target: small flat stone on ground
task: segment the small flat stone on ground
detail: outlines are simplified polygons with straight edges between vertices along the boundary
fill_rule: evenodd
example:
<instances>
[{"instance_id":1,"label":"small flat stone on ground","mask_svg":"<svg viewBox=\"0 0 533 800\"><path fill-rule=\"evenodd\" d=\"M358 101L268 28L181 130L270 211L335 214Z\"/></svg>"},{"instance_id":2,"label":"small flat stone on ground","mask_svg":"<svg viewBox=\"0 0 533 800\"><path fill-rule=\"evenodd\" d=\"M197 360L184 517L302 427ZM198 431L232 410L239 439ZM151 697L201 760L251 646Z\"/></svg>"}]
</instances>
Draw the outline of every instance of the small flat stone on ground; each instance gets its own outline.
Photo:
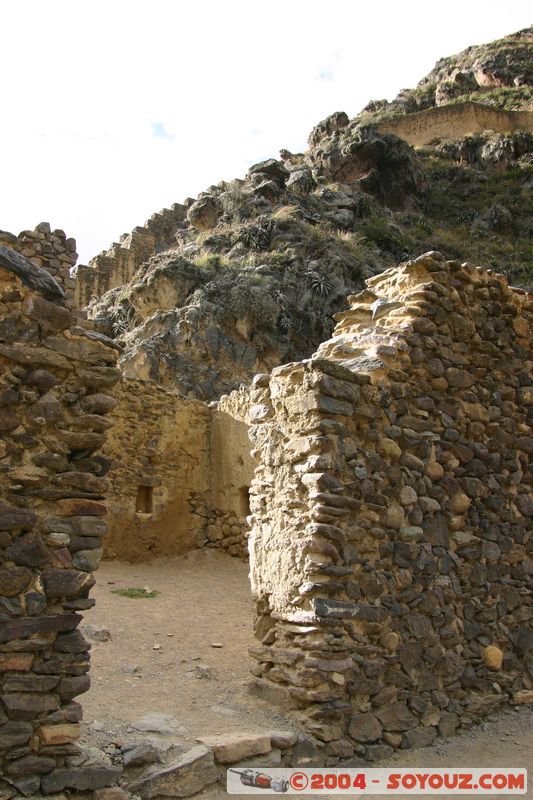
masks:
<instances>
[{"instance_id":1,"label":"small flat stone on ground","mask_svg":"<svg viewBox=\"0 0 533 800\"><path fill-rule=\"evenodd\" d=\"M201 742L212 750L216 761L221 764L234 763L253 756L268 753L271 749L271 742L269 734L261 735L241 733L226 734L202 737L197 740Z\"/></svg>"},{"instance_id":2,"label":"small flat stone on ground","mask_svg":"<svg viewBox=\"0 0 533 800\"><path fill-rule=\"evenodd\" d=\"M146 715L132 723L131 727L140 731L154 733L166 736L172 736L179 735L184 736L188 734L189 730L179 722L176 718L171 715L160 713L152 713Z\"/></svg>"},{"instance_id":3,"label":"small flat stone on ground","mask_svg":"<svg viewBox=\"0 0 533 800\"><path fill-rule=\"evenodd\" d=\"M82 632L86 638L96 642L108 642L111 638L111 632L107 628L100 626L92 624L87 624L82 627Z\"/></svg>"},{"instance_id":4,"label":"small flat stone on ground","mask_svg":"<svg viewBox=\"0 0 533 800\"><path fill-rule=\"evenodd\" d=\"M208 785L217 781L219 777L219 772L214 762L213 754L205 745L197 745L175 761L162 768L149 767L147 771L127 787L130 792L140 796L142 800L149 800L155 797L187 797L199 792Z\"/></svg>"},{"instance_id":5,"label":"small flat stone on ground","mask_svg":"<svg viewBox=\"0 0 533 800\"><path fill-rule=\"evenodd\" d=\"M125 766L137 766L145 764L161 763L165 754L172 746L170 742L158 739L154 737L150 737L143 741L124 745L122 749Z\"/></svg>"}]
</instances>

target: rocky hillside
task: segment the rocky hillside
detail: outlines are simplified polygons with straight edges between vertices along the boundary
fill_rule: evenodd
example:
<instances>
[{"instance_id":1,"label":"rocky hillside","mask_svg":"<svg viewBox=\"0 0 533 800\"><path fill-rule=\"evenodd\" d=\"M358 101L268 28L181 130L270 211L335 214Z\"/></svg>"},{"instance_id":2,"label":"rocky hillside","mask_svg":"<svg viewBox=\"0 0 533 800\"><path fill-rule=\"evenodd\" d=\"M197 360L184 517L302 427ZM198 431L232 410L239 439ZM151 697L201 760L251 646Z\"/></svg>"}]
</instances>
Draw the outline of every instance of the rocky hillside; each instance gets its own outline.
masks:
<instances>
[{"instance_id":1,"label":"rocky hillside","mask_svg":"<svg viewBox=\"0 0 533 800\"><path fill-rule=\"evenodd\" d=\"M533 110L533 26L496 41L481 45L469 47L457 55L440 59L430 73L413 89L405 89L391 102L384 100L370 102L359 116L374 115L406 114L453 103L473 101L508 110Z\"/></svg>"},{"instance_id":2,"label":"rocky hillside","mask_svg":"<svg viewBox=\"0 0 533 800\"><path fill-rule=\"evenodd\" d=\"M361 289L364 279L423 251L440 250L451 258L483 264L507 273L514 284L532 288L533 134L525 132L488 132L458 140L444 140L417 152L394 134L380 133L375 125L383 115L393 116L470 98L511 110L532 107L532 29L439 61L433 71L413 90L403 92L393 103L373 102L352 121L344 112L336 112L312 129L307 152L294 154L282 149L280 156L253 166L243 179L222 182L189 200L153 256L142 262L133 278L93 301L89 311L102 332L112 336L123 346L122 367L127 376L153 380L204 400L216 399L259 372L269 371L277 364L306 357L332 333L332 314L346 307L346 296Z\"/></svg>"}]
</instances>

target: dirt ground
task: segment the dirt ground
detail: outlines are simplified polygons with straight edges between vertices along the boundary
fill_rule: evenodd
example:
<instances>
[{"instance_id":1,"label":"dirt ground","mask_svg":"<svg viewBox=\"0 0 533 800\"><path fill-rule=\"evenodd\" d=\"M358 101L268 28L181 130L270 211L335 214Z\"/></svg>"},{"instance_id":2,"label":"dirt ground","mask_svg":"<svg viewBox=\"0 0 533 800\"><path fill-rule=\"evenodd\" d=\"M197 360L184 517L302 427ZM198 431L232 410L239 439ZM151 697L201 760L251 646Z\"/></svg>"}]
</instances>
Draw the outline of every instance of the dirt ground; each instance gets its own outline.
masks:
<instances>
[{"instance_id":1,"label":"dirt ground","mask_svg":"<svg viewBox=\"0 0 533 800\"><path fill-rule=\"evenodd\" d=\"M91 690L81 697L84 709L84 739L102 744L131 737L130 723L146 714L156 712L174 715L190 732L191 741L202 734L249 730L259 732L274 728L294 728L289 718L247 694L246 687L253 661L246 650L254 641L251 628L252 614L246 563L213 550L193 552L181 558L161 559L150 564L132 565L119 562L105 562L96 574L97 583L93 590L97 605L86 614L83 625L92 624L108 629L112 638L106 642L92 643ZM509 709L490 716L469 732L449 740L438 740L432 747L412 752L400 751L384 766L443 767L527 767L533 783L533 709L523 707L516 710ZM154 599L130 599L114 594L113 589L146 588L160 592ZM228 796L222 788L215 788L202 793L202 800L220 800ZM526 797L533 799L533 784ZM451 795L431 795L441 800Z\"/></svg>"},{"instance_id":2,"label":"dirt ground","mask_svg":"<svg viewBox=\"0 0 533 800\"><path fill-rule=\"evenodd\" d=\"M252 698L245 692L253 661L248 655L248 647L255 643L252 632L252 602L249 588L247 563L215 550L198 550L179 558L159 559L149 564L130 564L114 561L104 562L95 574L97 583L91 592L97 605L86 613L82 625L97 625L109 630L111 637L107 642L92 642L91 661L92 687L82 698L85 723L90 727L119 732L125 725L149 713L172 714L196 736L208 733L290 726L290 721L282 718L266 704ZM130 587L148 588L160 592L154 599L130 599L112 592Z\"/></svg>"}]
</instances>

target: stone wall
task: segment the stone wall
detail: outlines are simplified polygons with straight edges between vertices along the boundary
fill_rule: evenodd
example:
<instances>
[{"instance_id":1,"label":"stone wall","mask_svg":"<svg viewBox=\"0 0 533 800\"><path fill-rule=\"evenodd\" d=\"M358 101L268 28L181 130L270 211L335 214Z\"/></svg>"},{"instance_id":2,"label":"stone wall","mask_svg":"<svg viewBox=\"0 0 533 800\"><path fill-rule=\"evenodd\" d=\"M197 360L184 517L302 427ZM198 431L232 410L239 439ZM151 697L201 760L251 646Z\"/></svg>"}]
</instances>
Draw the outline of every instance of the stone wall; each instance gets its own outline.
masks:
<instances>
[{"instance_id":1,"label":"stone wall","mask_svg":"<svg viewBox=\"0 0 533 800\"><path fill-rule=\"evenodd\" d=\"M40 222L33 231L29 230L23 231L16 236L11 233L0 231L0 245L8 246L23 255L33 264L44 269L51 275L63 290L66 296L63 304L70 309L79 308L74 298L75 281L71 274L71 270L77 261L76 243L75 239L66 237L65 231L58 229L52 230L49 222Z\"/></svg>"},{"instance_id":2,"label":"stone wall","mask_svg":"<svg viewBox=\"0 0 533 800\"><path fill-rule=\"evenodd\" d=\"M533 132L533 111L504 111L478 103L466 102L426 110L382 121L376 126L381 133L394 133L414 147L423 147L436 140L461 138L490 130L499 133L526 131Z\"/></svg>"},{"instance_id":3,"label":"stone wall","mask_svg":"<svg viewBox=\"0 0 533 800\"><path fill-rule=\"evenodd\" d=\"M248 546L250 503L250 488L256 465L251 455L250 423L254 413L254 401L257 383L265 379L265 376L256 376L251 388L245 388L221 397L216 406L211 425L210 447L211 451L209 505L211 509L211 520L206 532L209 545L215 544L233 555L248 557Z\"/></svg>"},{"instance_id":4,"label":"stone wall","mask_svg":"<svg viewBox=\"0 0 533 800\"><path fill-rule=\"evenodd\" d=\"M253 474L245 412L247 397L244 392L237 400L228 398L223 410L198 401L184 398L153 383L123 379L113 392L115 403L111 413L114 425L103 452L106 469L110 467L108 500L109 514L109 532L106 538L106 556L123 558L130 561L140 561L159 556L179 555L197 547L218 547L236 556L247 556L247 537L248 491Z\"/></svg>"},{"instance_id":5,"label":"stone wall","mask_svg":"<svg viewBox=\"0 0 533 800\"><path fill-rule=\"evenodd\" d=\"M276 368L258 400L261 409L251 430L259 463L251 489L252 529L250 547L253 592L256 602L255 692L295 708L304 725L326 744L326 753L354 750L369 759L388 756L394 748L429 745L439 733L446 737L507 701L533 703L533 542L531 523L533 508L533 351L532 346L533 298L489 271L445 260L434 252L368 280L366 291L349 298L350 310L338 314L335 334L310 360Z\"/></svg>"},{"instance_id":6,"label":"stone wall","mask_svg":"<svg viewBox=\"0 0 533 800\"><path fill-rule=\"evenodd\" d=\"M109 534L106 538L106 555L139 562L159 555L177 555L195 547L207 523L206 499L209 470L209 441L210 409L200 401L188 400L149 382L122 380L113 393L116 405L112 412L115 423L103 453L110 465L109 508Z\"/></svg>"},{"instance_id":7,"label":"stone wall","mask_svg":"<svg viewBox=\"0 0 533 800\"><path fill-rule=\"evenodd\" d=\"M155 214L142 226L137 226L131 233L123 235L118 243L113 243L109 250L103 252L91 260L88 265L78 265L75 271L76 283L76 302L79 308L85 308L93 298L99 297L110 289L127 284L133 277L141 265L157 253L172 246L175 242L175 234L186 218L186 206L174 203L171 208Z\"/></svg>"},{"instance_id":8,"label":"stone wall","mask_svg":"<svg viewBox=\"0 0 533 800\"><path fill-rule=\"evenodd\" d=\"M91 572L96 568L102 554L101 539L106 530L104 501L108 484L99 454L111 422L106 416L112 402L107 394L120 376L115 364L118 355L111 342L91 331L86 322L81 328L63 302L63 292L49 274L3 244L0 254L0 494L0 792L13 795L12 786L22 795L95 785L104 786L116 778L117 768L96 768L89 770L74 765L82 708L74 699L89 688L89 645L77 629L84 611L94 603L88 596L94 581ZM15 244L31 251L29 240L42 243L42 256L48 258L46 230L42 239L23 234Z\"/></svg>"}]
</instances>

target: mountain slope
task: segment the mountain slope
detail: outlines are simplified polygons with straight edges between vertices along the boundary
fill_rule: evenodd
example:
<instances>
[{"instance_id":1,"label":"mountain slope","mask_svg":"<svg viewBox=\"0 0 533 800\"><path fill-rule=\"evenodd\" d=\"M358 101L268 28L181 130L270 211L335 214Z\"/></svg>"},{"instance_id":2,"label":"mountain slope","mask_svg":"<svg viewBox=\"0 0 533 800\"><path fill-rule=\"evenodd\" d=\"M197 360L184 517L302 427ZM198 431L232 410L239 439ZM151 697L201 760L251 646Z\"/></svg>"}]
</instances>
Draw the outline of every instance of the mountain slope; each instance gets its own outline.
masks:
<instances>
[{"instance_id":1,"label":"mountain slope","mask_svg":"<svg viewBox=\"0 0 533 800\"><path fill-rule=\"evenodd\" d=\"M508 110L533 110L533 26L487 44L469 47L457 55L439 59L431 72L420 81L414 89L402 90L391 103L384 100L370 102L360 116L366 114L405 114L436 107L470 100Z\"/></svg>"},{"instance_id":2,"label":"mountain slope","mask_svg":"<svg viewBox=\"0 0 533 800\"><path fill-rule=\"evenodd\" d=\"M470 98L477 91L492 106L525 110L531 104L532 29L438 62L434 70L414 89L389 104L373 103L352 121L340 111L313 128L305 154L281 152L280 157L254 165L243 179L220 183L186 203L149 258L141 259L134 277L92 302L89 311L102 331L119 339L124 348L121 362L126 375L152 380L209 401L280 363L305 358L332 332L331 315L345 306L345 297L361 288L365 278L426 250L440 250L452 258L481 263L507 273L515 284L532 287L533 135L529 132L488 131L457 140L444 139L417 151L392 133L379 133L379 120Z\"/></svg>"}]
</instances>

